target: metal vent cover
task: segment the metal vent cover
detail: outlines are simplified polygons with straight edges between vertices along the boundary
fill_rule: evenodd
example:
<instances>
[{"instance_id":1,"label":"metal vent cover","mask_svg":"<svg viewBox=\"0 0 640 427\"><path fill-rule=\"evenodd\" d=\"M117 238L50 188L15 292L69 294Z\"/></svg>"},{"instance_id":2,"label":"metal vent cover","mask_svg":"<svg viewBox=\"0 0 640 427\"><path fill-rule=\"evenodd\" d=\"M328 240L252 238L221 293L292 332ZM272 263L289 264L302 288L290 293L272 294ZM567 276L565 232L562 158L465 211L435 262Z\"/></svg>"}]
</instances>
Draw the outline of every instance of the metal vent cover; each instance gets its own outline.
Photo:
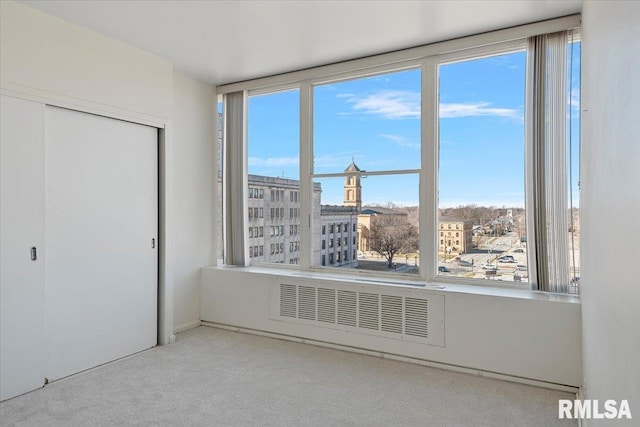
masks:
<instances>
[{"instance_id":1,"label":"metal vent cover","mask_svg":"<svg viewBox=\"0 0 640 427\"><path fill-rule=\"evenodd\" d=\"M433 345L444 346L444 295L426 293L421 290L395 290L378 292L374 289L370 290L349 290L326 286L316 286L309 284L297 284L283 283L273 289L270 311L272 318L292 322L307 323L326 328L345 330L409 341L415 341Z\"/></svg>"}]
</instances>

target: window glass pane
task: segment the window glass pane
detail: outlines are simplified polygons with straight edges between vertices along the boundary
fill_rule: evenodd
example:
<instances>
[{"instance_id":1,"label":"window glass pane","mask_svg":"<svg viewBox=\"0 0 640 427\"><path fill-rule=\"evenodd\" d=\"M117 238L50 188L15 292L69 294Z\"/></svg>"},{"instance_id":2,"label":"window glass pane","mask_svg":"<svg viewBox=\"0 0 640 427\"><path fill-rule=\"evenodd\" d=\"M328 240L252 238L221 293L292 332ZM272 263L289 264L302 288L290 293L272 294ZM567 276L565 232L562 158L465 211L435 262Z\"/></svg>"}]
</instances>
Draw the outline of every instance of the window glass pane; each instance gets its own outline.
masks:
<instances>
[{"instance_id":1,"label":"window glass pane","mask_svg":"<svg viewBox=\"0 0 640 427\"><path fill-rule=\"evenodd\" d=\"M312 243L313 247L312 265L367 270L385 273L417 274L419 269L418 256L418 174L371 176L359 179L351 184L348 177L314 179Z\"/></svg>"},{"instance_id":2,"label":"window glass pane","mask_svg":"<svg viewBox=\"0 0 640 427\"><path fill-rule=\"evenodd\" d=\"M439 69L439 185L437 240L439 259L437 275L527 283L528 277L525 214L524 112L525 96L525 51L441 65Z\"/></svg>"},{"instance_id":3,"label":"window glass pane","mask_svg":"<svg viewBox=\"0 0 640 427\"><path fill-rule=\"evenodd\" d=\"M570 253L569 262L571 280L569 288L570 293L579 294L580 268L580 228L579 187L580 165L579 161L580 145L580 74L581 42L570 43L568 49L569 79L567 87L570 106L568 129L568 174L569 180L568 184L569 200L569 249Z\"/></svg>"},{"instance_id":4,"label":"window glass pane","mask_svg":"<svg viewBox=\"0 0 640 427\"><path fill-rule=\"evenodd\" d=\"M216 220L217 248L216 252L218 261L224 259L224 242L223 219L223 136L224 132L223 107L221 96L218 101L217 112L217 127L218 127L216 144L217 154L217 189L216 212Z\"/></svg>"},{"instance_id":5,"label":"window glass pane","mask_svg":"<svg viewBox=\"0 0 640 427\"><path fill-rule=\"evenodd\" d=\"M251 262L299 264L300 255L299 140L299 90L288 91L248 97L248 197L247 204L249 221L247 225L249 246L254 248L253 256L250 248Z\"/></svg>"},{"instance_id":6,"label":"window glass pane","mask_svg":"<svg viewBox=\"0 0 640 427\"><path fill-rule=\"evenodd\" d=\"M314 174L343 172L353 159L364 170L379 170L418 169L420 165L420 125L421 73L420 68L318 86L314 87L314 124L313 128L314 152Z\"/></svg>"}]
</instances>

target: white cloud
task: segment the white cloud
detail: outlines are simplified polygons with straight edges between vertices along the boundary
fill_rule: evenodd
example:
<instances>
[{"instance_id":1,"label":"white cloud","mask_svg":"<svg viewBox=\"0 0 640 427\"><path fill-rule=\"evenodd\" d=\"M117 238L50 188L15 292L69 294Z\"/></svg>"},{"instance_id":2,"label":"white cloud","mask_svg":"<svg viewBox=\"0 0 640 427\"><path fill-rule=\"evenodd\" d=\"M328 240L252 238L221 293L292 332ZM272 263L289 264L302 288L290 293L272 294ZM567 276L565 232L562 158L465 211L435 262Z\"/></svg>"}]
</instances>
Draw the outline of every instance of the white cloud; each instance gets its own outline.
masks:
<instances>
[{"instance_id":1,"label":"white cloud","mask_svg":"<svg viewBox=\"0 0 640 427\"><path fill-rule=\"evenodd\" d=\"M248 165L251 166L273 167L294 166L299 165L299 161L298 157L278 157L270 158L248 157Z\"/></svg>"},{"instance_id":2,"label":"white cloud","mask_svg":"<svg viewBox=\"0 0 640 427\"><path fill-rule=\"evenodd\" d=\"M419 149L421 144L412 142L403 137L398 135L386 134L379 134L379 136L395 143L397 146L406 148Z\"/></svg>"},{"instance_id":3,"label":"white cloud","mask_svg":"<svg viewBox=\"0 0 640 427\"><path fill-rule=\"evenodd\" d=\"M382 90L375 93L367 95L343 94L338 95L339 98L344 98L351 106L352 110L365 114L380 116L387 119L414 119L420 117L420 92L389 90Z\"/></svg>"},{"instance_id":4,"label":"white cloud","mask_svg":"<svg viewBox=\"0 0 640 427\"><path fill-rule=\"evenodd\" d=\"M420 92L389 90L381 90L372 94L362 95L347 93L337 94L338 98L344 99L351 105L352 113L358 113L390 119L416 119L420 117ZM454 118L487 116L511 118L521 120L523 116L522 111L517 109L492 107L489 102L476 102L474 103L441 103L439 113L441 118Z\"/></svg>"},{"instance_id":5,"label":"white cloud","mask_svg":"<svg viewBox=\"0 0 640 427\"><path fill-rule=\"evenodd\" d=\"M440 105L439 112L440 118L451 118L470 117L489 116L511 118L522 119L522 113L515 109L490 107L491 104L486 102L478 102L476 103L441 103Z\"/></svg>"}]
</instances>

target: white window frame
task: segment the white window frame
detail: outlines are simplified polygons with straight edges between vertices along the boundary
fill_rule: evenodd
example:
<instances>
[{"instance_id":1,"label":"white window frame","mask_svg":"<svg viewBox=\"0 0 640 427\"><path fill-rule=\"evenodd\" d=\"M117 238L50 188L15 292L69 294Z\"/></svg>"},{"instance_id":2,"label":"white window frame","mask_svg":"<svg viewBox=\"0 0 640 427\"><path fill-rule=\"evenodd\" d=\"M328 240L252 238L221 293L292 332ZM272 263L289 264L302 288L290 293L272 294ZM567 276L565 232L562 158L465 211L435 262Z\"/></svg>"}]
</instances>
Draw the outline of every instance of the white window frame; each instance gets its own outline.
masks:
<instances>
[{"instance_id":1,"label":"white window frame","mask_svg":"<svg viewBox=\"0 0 640 427\"><path fill-rule=\"evenodd\" d=\"M437 276L438 257L438 224L437 220L438 204L437 192L438 188L438 85L437 72L439 64L491 56L526 49L528 37L580 27L580 15L572 15L549 20L399 51L242 82L218 86L217 94L226 94L243 91L246 97L298 89L300 104L300 226L300 265L291 265L251 262L255 264L273 267L374 277L390 282L401 279L417 282L447 282L480 286L516 288L521 290L523 286L496 281ZM312 266L311 216L313 193L313 179L351 176L363 173L345 173L313 174L313 88L318 85L357 79L420 67L422 72L421 111L421 169L378 171L367 171L363 175L419 174L420 271L418 276L399 273L382 273L369 271ZM233 240L241 247L246 247L247 238L246 233L233 233L225 227L225 236L233 235ZM243 182L247 181L246 142L244 148ZM227 209L223 213L225 221L231 211ZM233 202L230 198L225 198L225 203ZM245 101L244 119L247 118ZM529 264L529 271L536 267Z\"/></svg>"}]
</instances>

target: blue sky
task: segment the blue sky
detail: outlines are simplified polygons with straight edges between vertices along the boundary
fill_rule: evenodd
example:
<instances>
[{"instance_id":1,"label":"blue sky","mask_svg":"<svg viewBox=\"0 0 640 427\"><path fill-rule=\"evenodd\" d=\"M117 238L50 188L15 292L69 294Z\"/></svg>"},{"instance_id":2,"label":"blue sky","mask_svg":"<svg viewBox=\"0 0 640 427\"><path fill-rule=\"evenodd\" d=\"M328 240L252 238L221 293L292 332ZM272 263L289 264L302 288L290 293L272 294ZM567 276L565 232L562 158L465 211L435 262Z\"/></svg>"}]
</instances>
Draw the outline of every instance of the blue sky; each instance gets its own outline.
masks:
<instances>
[{"instance_id":1,"label":"blue sky","mask_svg":"<svg viewBox=\"0 0 640 427\"><path fill-rule=\"evenodd\" d=\"M524 130L525 52L511 54L440 66L440 172L440 207L471 203L500 206L524 206ZM420 165L420 70L416 69L318 86L314 90L314 173L342 172L353 158L361 169L372 171L399 169L418 169ZM299 95L297 90L273 94L254 96L249 99L249 173L299 179ZM417 175L363 178L363 200L365 204L391 202L401 205L418 205ZM322 179L322 204L342 204L342 178ZM574 86L578 83L579 49L574 49ZM576 86L572 94L572 115L577 116L577 99L579 92ZM578 119L572 119L574 142L579 140ZM577 188L577 142L574 148L574 181Z\"/></svg>"}]
</instances>

